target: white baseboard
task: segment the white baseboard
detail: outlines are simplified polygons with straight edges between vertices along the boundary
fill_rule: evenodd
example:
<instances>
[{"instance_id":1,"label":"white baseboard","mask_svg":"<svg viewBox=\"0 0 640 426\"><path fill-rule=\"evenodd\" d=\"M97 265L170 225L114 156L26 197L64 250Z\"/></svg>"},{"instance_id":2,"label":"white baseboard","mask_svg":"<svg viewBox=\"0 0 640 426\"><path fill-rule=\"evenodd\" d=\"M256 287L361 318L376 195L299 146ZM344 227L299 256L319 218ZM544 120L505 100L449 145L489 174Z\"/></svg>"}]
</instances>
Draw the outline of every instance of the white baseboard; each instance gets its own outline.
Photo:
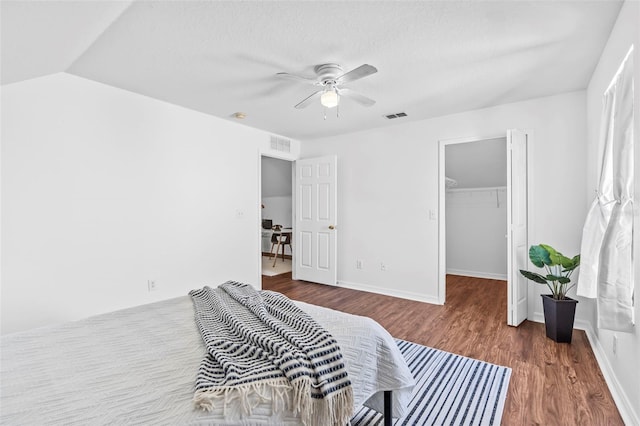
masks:
<instances>
[{"instance_id":1,"label":"white baseboard","mask_svg":"<svg viewBox=\"0 0 640 426\"><path fill-rule=\"evenodd\" d=\"M544 314L540 312L534 312L532 316L528 316L527 319L528 320L540 323L544 323ZM574 327L577 328L576 326L574 323Z\"/></svg>"},{"instance_id":2,"label":"white baseboard","mask_svg":"<svg viewBox=\"0 0 640 426\"><path fill-rule=\"evenodd\" d=\"M585 331L586 335L598 364L614 401L623 420L626 425L640 425L640 414L635 412L634 408L616 377L616 376L606 356L606 354L600 342L591 325L588 321L580 320L576 320L573 328ZM537 322L544 323L544 314L541 312L534 312L533 316L529 320Z\"/></svg>"},{"instance_id":3,"label":"white baseboard","mask_svg":"<svg viewBox=\"0 0 640 426\"><path fill-rule=\"evenodd\" d=\"M338 285L345 288L390 296L394 297L433 304L439 304L437 298L435 298L412 292L403 291L394 289L382 288L381 287L358 283L342 281L338 281Z\"/></svg>"},{"instance_id":4,"label":"white baseboard","mask_svg":"<svg viewBox=\"0 0 640 426\"><path fill-rule=\"evenodd\" d=\"M589 323L582 321L584 328L580 328L585 331L599 366L614 400L621 416L626 425L640 425L640 413L636 412L633 405L629 400L615 374L613 369L610 364L600 341Z\"/></svg>"},{"instance_id":5,"label":"white baseboard","mask_svg":"<svg viewBox=\"0 0 640 426\"><path fill-rule=\"evenodd\" d=\"M507 274L499 274L487 272L469 271L465 270L453 269L448 268L446 271L447 274L457 275L488 279L502 280L507 281Z\"/></svg>"}]
</instances>

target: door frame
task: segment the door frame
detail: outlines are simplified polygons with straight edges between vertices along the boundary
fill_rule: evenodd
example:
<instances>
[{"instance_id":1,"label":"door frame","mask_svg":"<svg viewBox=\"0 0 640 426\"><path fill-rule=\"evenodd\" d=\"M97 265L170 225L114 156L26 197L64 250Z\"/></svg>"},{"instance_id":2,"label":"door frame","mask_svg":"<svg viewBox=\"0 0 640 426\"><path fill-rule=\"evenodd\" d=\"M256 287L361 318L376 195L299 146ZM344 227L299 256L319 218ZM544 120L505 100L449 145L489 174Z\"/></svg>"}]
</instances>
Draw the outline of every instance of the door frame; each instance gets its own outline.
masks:
<instances>
[{"instance_id":1,"label":"door frame","mask_svg":"<svg viewBox=\"0 0 640 426\"><path fill-rule=\"evenodd\" d=\"M258 175L258 185L257 187L258 193L257 216L258 228L262 232L262 210L261 206L262 200L262 156L289 162L291 166L292 180L292 225L294 235L295 233L295 212L294 208L295 204L295 172L294 168L296 159L272 153L268 151L258 150L258 159L257 163ZM262 236L260 235L258 247L258 254L257 258L258 262L258 269L260 273L258 277L258 281L261 289L262 281ZM292 265L292 278L295 279L295 251L291 249Z\"/></svg>"},{"instance_id":2,"label":"door frame","mask_svg":"<svg viewBox=\"0 0 640 426\"><path fill-rule=\"evenodd\" d=\"M439 140L438 167L438 294L437 296L438 304L444 305L446 301L446 219L445 198L446 194L445 177L445 154L446 146L455 144L479 142L494 139L505 138L508 140L508 129L505 129L504 133L498 134ZM527 147L527 197L528 201L527 206L527 232L530 237L532 234L532 214L531 201L532 187L531 158L531 142L533 138L533 132L528 129L523 129L529 136ZM505 317L509 322L509 301L507 301L507 310ZM531 301L531 291L529 287L529 305ZM512 279L508 284L513 287L514 283ZM528 306L528 313L531 312L530 306ZM511 246L506 248L511 251ZM507 227L509 230L509 223Z\"/></svg>"}]
</instances>

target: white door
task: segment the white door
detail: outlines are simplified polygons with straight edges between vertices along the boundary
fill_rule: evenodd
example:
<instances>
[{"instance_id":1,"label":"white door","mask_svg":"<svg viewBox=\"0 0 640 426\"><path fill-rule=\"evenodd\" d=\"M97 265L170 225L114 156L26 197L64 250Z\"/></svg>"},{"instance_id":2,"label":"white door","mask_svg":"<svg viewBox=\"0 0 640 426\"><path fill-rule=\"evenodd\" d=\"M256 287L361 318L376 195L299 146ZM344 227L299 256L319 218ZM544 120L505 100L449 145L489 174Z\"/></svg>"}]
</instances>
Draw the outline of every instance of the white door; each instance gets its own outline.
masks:
<instances>
[{"instance_id":1,"label":"white door","mask_svg":"<svg viewBox=\"0 0 640 426\"><path fill-rule=\"evenodd\" d=\"M337 230L336 226L337 208L336 178L337 164L337 156L324 157L296 160L296 168L295 235L293 242L295 253L295 273L296 279L332 285L337 284Z\"/></svg>"},{"instance_id":2,"label":"white door","mask_svg":"<svg viewBox=\"0 0 640 426\"><path fill-rule=\"evenodd\" d=\"M523 269L528 269L528 237L527 233L528 221L527 212L528 208L527 177L528 133L518 130L508 130L507 135L507 220L508 229L507 236L508 241L507 276L508 299L507 320L508 325L517 326L527 318L528 294L528 281L518 270Z\"/></svg>"}]
</instances>

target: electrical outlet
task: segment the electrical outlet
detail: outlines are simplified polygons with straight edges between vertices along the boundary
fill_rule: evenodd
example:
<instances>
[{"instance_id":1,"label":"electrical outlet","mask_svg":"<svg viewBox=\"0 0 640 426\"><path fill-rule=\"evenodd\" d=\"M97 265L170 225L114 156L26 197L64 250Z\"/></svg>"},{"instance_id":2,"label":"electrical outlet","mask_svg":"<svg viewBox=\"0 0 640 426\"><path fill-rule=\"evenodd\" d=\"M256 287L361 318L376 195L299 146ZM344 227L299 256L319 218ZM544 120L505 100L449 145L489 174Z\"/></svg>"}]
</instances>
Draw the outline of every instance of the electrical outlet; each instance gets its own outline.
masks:
<instances>
[{"instance_id":1,"label":"electrical outlet","mask_svg":"<svg viewBox=\"0 0 640 426\"><path fill-rule=\"evenodd\" d=\"M155 280L148 280L147 285L148 283L148 290L149 292L156 291L157 287Z\"/></svg>"},{"instance_id":2,"label":"electrical outlet","mask_svg":"<svg viewBox=\"0 0 640 426\"><path fill-rule=\"evenodd\" d=\"M363 261L360 259L359 258L356 262L356 268L360 270L363 269Z\"/></svg>"},{"instance_id":3,"label":"electrical outlet","mask_svg":"<svg viewBox=\"0 0 640 426\"><path fill-rule=\"evenodd\" d=\"M387 265L383 262L381 262L380 265L380 270L383 271L387 271Z\"/></svg>"}]
</instances>

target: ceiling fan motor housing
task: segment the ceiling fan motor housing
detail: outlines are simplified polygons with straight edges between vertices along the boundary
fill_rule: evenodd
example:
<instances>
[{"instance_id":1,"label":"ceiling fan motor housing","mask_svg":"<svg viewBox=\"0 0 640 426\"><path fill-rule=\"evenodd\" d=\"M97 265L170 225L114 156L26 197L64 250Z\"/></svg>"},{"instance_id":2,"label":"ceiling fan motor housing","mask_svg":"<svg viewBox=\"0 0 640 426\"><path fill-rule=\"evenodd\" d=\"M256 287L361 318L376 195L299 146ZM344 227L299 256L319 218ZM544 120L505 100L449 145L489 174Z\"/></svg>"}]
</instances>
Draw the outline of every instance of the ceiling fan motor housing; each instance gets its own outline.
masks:
<instances>
[{"instance_id":1,"label":"ceiling fan motor housing","mask_svg":"<svg viewBox=\"0 0 640 426\"><path fill-rule=\"evenodd\" d=\"M336 84L336 79L344 74L343 68L337 64L330 63L328 64L323 64L315 66L314 70L318 76L319 79L322 86L331 86Z\"/></svg>"}]
</instances>

